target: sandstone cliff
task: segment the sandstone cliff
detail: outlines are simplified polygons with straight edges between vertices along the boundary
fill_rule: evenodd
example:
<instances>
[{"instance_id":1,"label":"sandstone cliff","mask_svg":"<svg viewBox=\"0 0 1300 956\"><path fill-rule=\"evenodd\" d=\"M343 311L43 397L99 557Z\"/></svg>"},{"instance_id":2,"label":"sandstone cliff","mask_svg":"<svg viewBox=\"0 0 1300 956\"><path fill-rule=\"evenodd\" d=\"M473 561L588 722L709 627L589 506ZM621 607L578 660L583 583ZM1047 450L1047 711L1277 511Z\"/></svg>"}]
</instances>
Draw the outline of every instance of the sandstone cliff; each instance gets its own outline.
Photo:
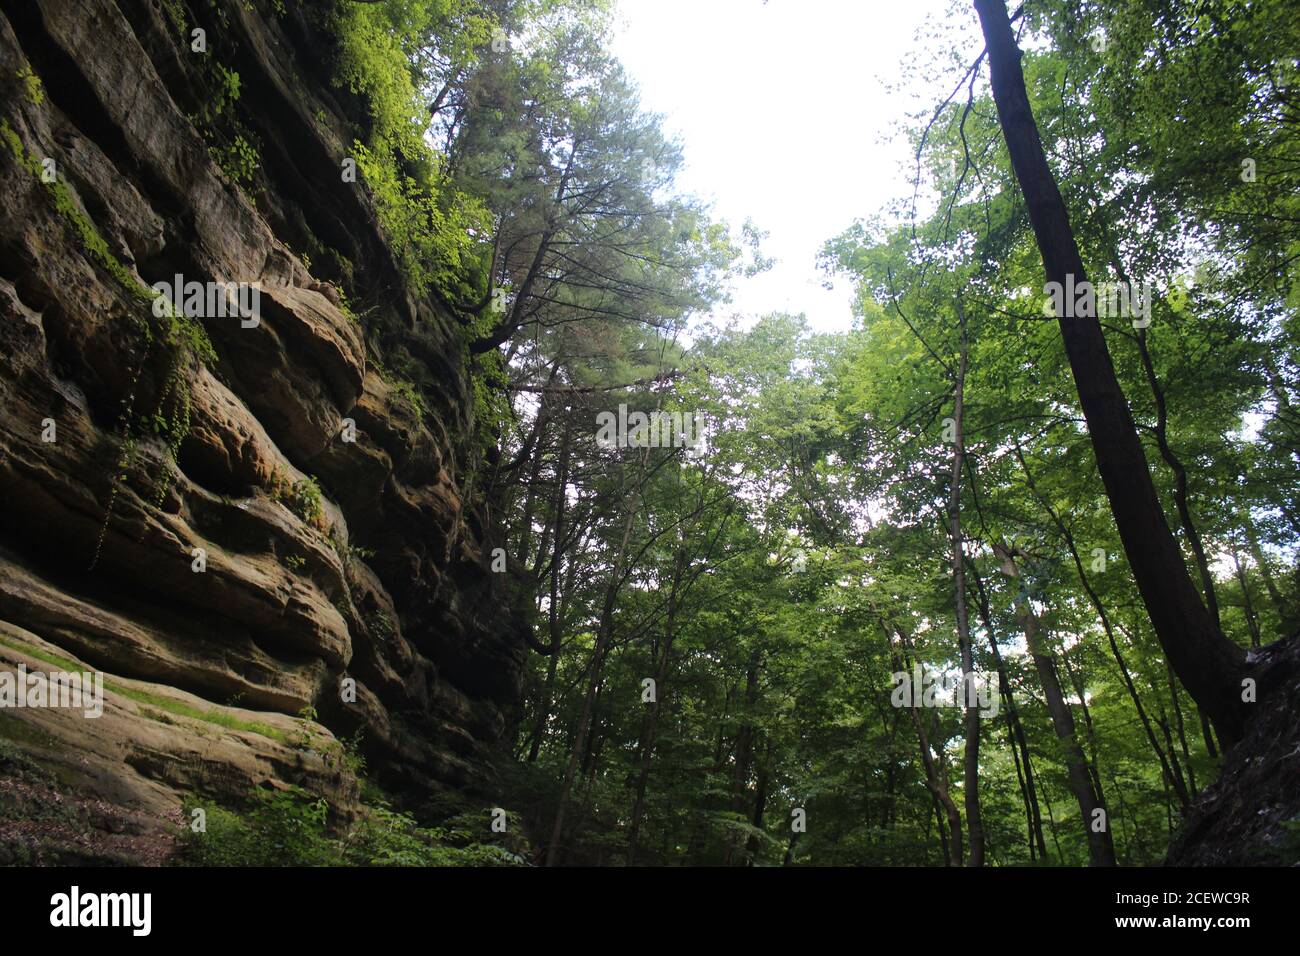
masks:
<instances>
[{"instance_id":1,"label":"sandstone cliff","mask_svg":"<svg viewBox=\"0 0 1300 956\"><path fill-rule=\"evenodd\" d=\"M329 39L298 12L275 5L168 0L5 0L0 5L0 191L0 502L0 666L58 661L105 672L108 704L99 721L51 709L0 713L0 736L83 791L126 808L164 814L186 797L233 800L257 784L301 785L346 809L356 785L338 760L343 739L358 740L376 779L405 795L481 784L518 705L523 627L489 562L491 523L475 484L473 396L460 329L403 281L364 188L339 174L364 109L331 81ZM254 327L233 316L188 322L154 314L146 289L180 274L188 281L246 283L260 290L260 320ZM255 152L255 163L231 148L230 129ZM192 50L194 29L203 29L208 51ZM355 703L341 694L344 678L355 679ZM229 97L229 74L238 73L238 98Z\"/></svg>"}]
</instances>

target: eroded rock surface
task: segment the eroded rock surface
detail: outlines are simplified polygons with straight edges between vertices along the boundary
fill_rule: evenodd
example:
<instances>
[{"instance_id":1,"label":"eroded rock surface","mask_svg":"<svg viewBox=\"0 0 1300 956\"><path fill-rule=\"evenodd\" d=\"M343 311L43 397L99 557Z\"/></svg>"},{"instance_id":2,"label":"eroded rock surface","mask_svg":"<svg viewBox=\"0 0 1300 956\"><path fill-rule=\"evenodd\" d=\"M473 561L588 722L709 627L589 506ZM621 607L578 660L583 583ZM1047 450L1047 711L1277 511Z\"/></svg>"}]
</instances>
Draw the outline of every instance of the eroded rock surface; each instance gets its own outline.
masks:
<instances>
[{"instance_id":1,"label":"eroded rock surface","mask_svg":"<svg viewBox=\"0 0 1300 956\"><path fill-rule=\"evenodd\" d=\"M0 12L0 391L0 667L34 648L104 671L119 685L294 733L306 722L322 742L358 737L372 772L391 789L410 794L483 783L521 692L522 625L499 576L489 573L490 521L473 488L472 404L465 350L456 324L402 282L363 185L343 182L338 170L365 108L330 82L328 40L294 9L275 16L250 4L139 0L2 0ZM221 800L263 783L303 785L345 805L350 797L314 750L173 715L112 694L104 718L81 727L68 714L11 711L0 732L43 760L83 765L78 784L111 801L162 813L193 792ZM251 283L260 291L260 321L250 327L235 316L201 320L215 354L206 359L168 339L139 290L179 274L189 281ZM223 171L203 134L216 64L240 74L237 119L261 147L254 177L241 185ZM424 369L419 381L395 386L391 368ZM190 51L190 27L206 30L209 53ZM355 704L339 694L344 677L356 680ZM343 306L337 285L347 283L357 318ZM345 418L355 422L356 442L340 438Z\"/></svg>"},{"instance_id":2,"label":"eroded rock surface","mask_svg":"<svg viewBox=\"0 0 1300 956\"><path fill-rule=\"evenodd\" d=\"M1196 798L1166 857L1168 866L1219 866L1296 865L1300 857L1300 725L1294 717L1300 700L1300 634L1251 652L1257 668L1257 712L1248 723L1245 736L1225 756L1219 778Z\"/></svg>"}]
</instances>

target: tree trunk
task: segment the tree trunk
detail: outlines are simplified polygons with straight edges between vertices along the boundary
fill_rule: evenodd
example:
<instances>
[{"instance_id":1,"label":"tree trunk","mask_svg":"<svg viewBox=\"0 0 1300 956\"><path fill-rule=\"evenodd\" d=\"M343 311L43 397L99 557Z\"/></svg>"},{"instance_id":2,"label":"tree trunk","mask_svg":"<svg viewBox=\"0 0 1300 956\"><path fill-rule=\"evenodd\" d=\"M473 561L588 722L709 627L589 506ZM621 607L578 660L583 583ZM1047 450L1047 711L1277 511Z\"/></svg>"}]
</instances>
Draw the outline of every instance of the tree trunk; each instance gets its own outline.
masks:
<instances>
[{"instance_id":1,"label":"tree trunk","mask_svg":"<svg viewBox=\"0 0 1300 956\"><path fill-rule=\"evenodd\" d=\"M769 733L763 757L759 762L755 799L751 825L756 829L762 828L770 784L771 761L773 744ZM746 866L752 866L760 848L758 834L751 834L746 844Z\"/></svg>"},{"instance_id":2,"label":"tree trunk","mask_svg":"<svg viewBox=\"0 0 1300 956\"><path fill-rule=\"evenodd\" d=\"M1078 670L1072 665L1069 652L1063 650L1060 661L1079 700L1079 710L1082 716L1088 745L1087 752L1088 766L1098 804L1105 807L1105 798L1099 768L1095 730L1087 702L1086 687Z\"/></svg>"},{"instance_id":3,"label":"tree trunk","mask_svg":"<svg viewBox=\"0 0 1300 956\"><path fill-rule=\"evenodd\" d=\"M638 747L638 771L632 815L628 838L628 864L633 865L638 851L638 841L653 753L655 746L664 693L663 682L667 669L676 632L677 599L682 577L685 570L686 556L684 549L679 549L675 560L673 581L669 594L666 616L664 645L655 662L654 680L655 694Z\"/></svg>"},{"instance_id":4,"label":"tree trunk","mask_svg":"<svg viewBox=\"0 0 1300 956\"><path fill-rule=\"evenodd\" d=\"M1070 553L1080 581L1102 624L1110 649L1120 671L1124 684L1141 722L1148 740L1160 763L1165 779L1175 787L1182 809L1186 810L1190 802L1189 796L1180 778L1175 778L1167 758L1154 733L1149 716L1143 705L1117 641L1109 615L1086 574L1073 534L1060 515L1039 492L1017 441L1015 451L1029 490L1049 516L1063 538Z\"/></svg>"},{"instance_id":5,"label":"tree trunk","mask_svg":"<svg viewBox=\"0 0 1300 956\"><path fill-rule=\"evenodd\" d=\"M920 709L917 704L920 694L920 688L914 688L911 704L908 708L917 736L921 760L927 787L946 814L950 841L942 835L945 828L940 817L941 840L947 849L948 865L961 866L963 862L962 827L960 814L948 791L947 784L937 767L930 741L920 716ZM896 653L892 654L895 671L902 672L905 664L909 674L913 665L905 652L910 643L902 628L895 628L904 650L902 658Z\"/></svg>"},{"instance_id":6,"label":"tree trunk","mask_svg":"<svg viewBox=\"0 0 1300 956\"><path fill-rule=\"evenodd\" d=\"M960 353L955 379L954 422L954 443L948 506L952 572L954 585L956 619L965 699L964 798L970 851L967 866L980 868L984 861L984 840L979 797L979 776L980 714L975 692L975 673L970 633L964 574L965 566L960 512L961 496L961 476L964 456L963 431L965 378L969 351L964 309L959 299L957 305L960 327Z\"/></svg>"},{"instance_id":7,"label":"tree trunk","mask_svg":"<svg viewBox=\"0 0 1300 956\"><path fill-rule=\"evenodd\" d=\"M559 580L561 565L564 513L565 509L571 433L567 417L559 460L553 522L555 529L553 534L548 615L550 652L546 679L540 695L537 717L530 746L527 762L532 763L536 761L549 717L561 646L562 624L559 605Z\"/></svg>"},{"instance_id":8,"label":"tree trunk","mask_svg":"<svg viewBox=\"0 0 1300 956\"><path fill-rule=\"evenodd\" d=\"M616 600L623 578L623 565L638 507L631 505L626 508L626 518L621 542L610 571L610 580L606 588L591 664L591 670L578 728L573 741L560 794L545 861L546 867L554 866L558 859L565 815L579 761L587 740L596 694L600 685L603 662L613 636L613 620Z\"/></svg>"},{"instance_id":9,"label":"tree trunk","mask_svg":"<svg viewBox=\"0 0 1300 956\"><path fill-rule=\"evenodd\" d=\"M1063 694L1055 660L1043 642L1042 626L1028 599L1022 596L1018 602L1017 615L1042 687L1055 732L1063 747L1069 784L1079 806L1089 848L1090 864L1094 866L1115 866L1114 850L1108 822L1099 832L1095 826L1095 810L1105 811L1103 802L1095 790L1084 753L1079 743L1072 714ZM994 544L995 551L1002 560L1002 571L1014 580L1020 577L1013 554L1000 545Z\"/></svg>"},{"instance_id":10,"label":"tree trunk","mask_svg":"<svg viewBox=\"0 0 1300 956\"><path fill-rule=\"evenodd\" d=\"M1058 320L1098 467L1134 578L1163 649L1190 694L1205 709L1226 740L1237 740L1242 733L1246 710L1240 695L1241 680L1246 674L1245 652L1224 636L1202 602L1163 513L1130 410L1120 386L1097 318L1061 316ZM1049 283L1086 282L1086 275L1064 203L1047 162L1025 89L1021 58L1003 0L973 0L987 44L993 94L1015 175L1022 189Z\"/></svg>"},{"instance_id":11,"label":"tree trunk","mask_svg":"<svg viewBox=\"0 0 1300 956\"><path fill-rule=\"evenodd\" d=\"M1250 554L1262 576L1271 601L1284 624L1290 614L1290 608L1278 588L1273 575L1270 564L1265 555L1248 517L1244 522L1245 534Z\"/></svg>"},{"instance_id":12,"label":"tree trunk","mask_svg":"<svg viewBox=\"0 0 1300 956\"><path fill-rule=\"evenodd\" d=\"M759 649L755 648L751 652L747 666L745 692L742 705L742 721L737 734L735 759L732 770L731 791L731 811L739 815L744 813L747 801L749 775L752 768L756 730L753 720L753 710L757 702L759 673L762 665L762 657ZM729 837L725 860L727 866L733 865L736 852L744 841L738 836Z\"/></svg>"},{"instance_id":13,"label":"tree trunk","mask_svg":"<svg viewBox=\"0 0 1300 956\"><path fill-rule=\"evenodd\" d=\"M999 690L1006 703L1007 723L1013 739L1013 752L1018 750L1017 767L1023 764L1024 777L1021 783L1025 798L1029 819L1028 823L1032 858L1034 854L1033 848L1036 840L1039 855L1046 861L1047 855L1040 807L1030 754L1018 707L997 640L992 621L988 595L975 564L971 561L970 568L978 592L980 617L989 638L990 647L999 679Z\"/></svg>"},{"instance_id":14,"label":"tree trunk","mask_svg":"<svg viewBox=\"0 0 1300 956\"><path fill-rule=\"evenodd\" d=\"M1191 796L1195 798L1197 791L1197 787L1189 748L1187 742L1185 727L1178 691L1178 683L1173 671L1166 662L1166 668L1177 732L1185 764L1187 768L1188 783Z\"/></svg>"},{"instance_id":15,"label":"tree trunk","mask_svg":"<svg viewBox=\"0 0 1300 956\"><path fill-rule=\"evenodd\" d=\"M1249 582L1234 543L1231 547L1231 554L1237 579L1242 591L1243 603L1243 611L1250 631L1252 647L1261 647L1261 632L1250 593Z\"/></svg>"}]
</instances>

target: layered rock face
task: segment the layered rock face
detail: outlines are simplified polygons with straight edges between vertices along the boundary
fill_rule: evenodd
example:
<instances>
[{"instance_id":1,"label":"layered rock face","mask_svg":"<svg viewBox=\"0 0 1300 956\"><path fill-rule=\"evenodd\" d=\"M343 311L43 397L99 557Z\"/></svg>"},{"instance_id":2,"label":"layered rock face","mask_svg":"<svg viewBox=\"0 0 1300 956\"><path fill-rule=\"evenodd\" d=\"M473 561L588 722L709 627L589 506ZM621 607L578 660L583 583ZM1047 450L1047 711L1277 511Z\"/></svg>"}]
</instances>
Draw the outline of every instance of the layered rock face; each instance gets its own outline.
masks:
<instances>
[{"instance_id":1,"label":"layered rock face","mask_svg":"<svg viewBox=\"0 0 1300 956\"><path fill-rule=\"evenodd\" d=\"M0 0L0 459L0 669L74 664L106 673L108 706L99 721L51 709L0 710L0 736L103 798L160 811L185 797L231 799L264 782L302 785L346 805L355 786L337 761L343 739L357 739L380 783L407 794L481 784L519 700L524 623L490 564L490 521L476 489L472 389L460 330L402 280L364 187L340 173L365 109L330 82L329 41L297 11L267 5L149 0ZM201 283L242 283L258 291L259 315L178 319L157 314L147 288L177 277ZM203 127L228 73L239 74L234 115L256 149L256 168L236 183Z\"/></svg>"}]
</instances>

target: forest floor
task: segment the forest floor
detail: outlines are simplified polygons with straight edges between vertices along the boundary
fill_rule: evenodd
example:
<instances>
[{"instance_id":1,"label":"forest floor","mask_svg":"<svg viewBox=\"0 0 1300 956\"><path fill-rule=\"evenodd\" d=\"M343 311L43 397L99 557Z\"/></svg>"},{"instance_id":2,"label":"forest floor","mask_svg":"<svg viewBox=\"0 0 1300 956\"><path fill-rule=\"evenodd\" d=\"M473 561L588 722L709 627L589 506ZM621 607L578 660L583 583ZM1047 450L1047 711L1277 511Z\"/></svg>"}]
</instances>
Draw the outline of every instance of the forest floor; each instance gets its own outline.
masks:
<instances>
[{"instance_id":1,"label":"forest floor","mask_svg":"<svg viewBox=\"0 0 1300 956\"><path fill-rule=\"evenodd\" d=\"M174 821L136 811L73 790L0 739L0 866L26 865L159 866L171 863L180 845L178 837L183 820L178 812Z\"/></svg>"}]
</instances>

